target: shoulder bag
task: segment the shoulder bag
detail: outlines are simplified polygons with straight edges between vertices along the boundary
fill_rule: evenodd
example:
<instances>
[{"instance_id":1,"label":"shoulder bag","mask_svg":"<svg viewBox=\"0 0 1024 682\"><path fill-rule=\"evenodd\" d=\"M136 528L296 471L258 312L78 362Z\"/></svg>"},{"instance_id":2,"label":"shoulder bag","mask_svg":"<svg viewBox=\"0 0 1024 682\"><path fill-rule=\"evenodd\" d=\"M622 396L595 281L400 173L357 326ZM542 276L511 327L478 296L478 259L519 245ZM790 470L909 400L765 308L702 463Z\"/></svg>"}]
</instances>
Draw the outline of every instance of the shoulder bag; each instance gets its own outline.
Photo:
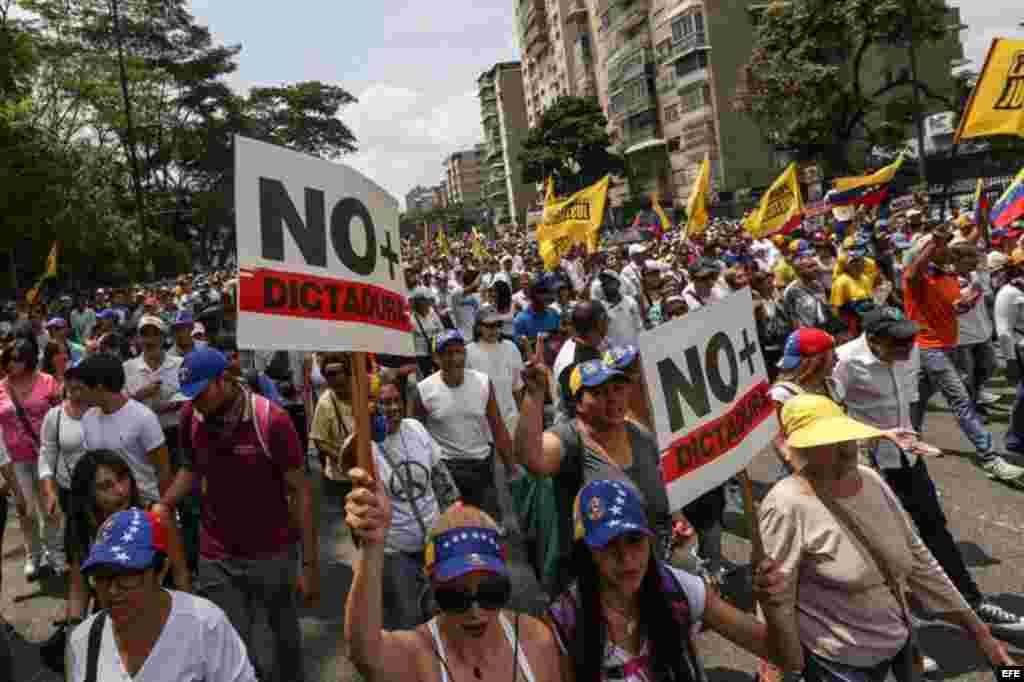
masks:
<instances>
[{"instance_id":1,"label":"shoulder bag","mask_svg":"<svg viewBox=\"0 0 1024 682\"><path fill-rule=\"evenodd\" d=\"M909 611L905 592L903 586L878 548L870 539L868 535L848 512L831 496L822 494L817 487L812 484L818 498L843 528L852 533L866 550L884 577L888 587L892 591L900 606L903 619L907 626L909 634L906 645L892 662L892 671L898 682L920 682L923 674L922 659L914 622ZM900 510L894 507L888 493L882 491L894 512L900 513Z\"/></svg>"}]
</instances>

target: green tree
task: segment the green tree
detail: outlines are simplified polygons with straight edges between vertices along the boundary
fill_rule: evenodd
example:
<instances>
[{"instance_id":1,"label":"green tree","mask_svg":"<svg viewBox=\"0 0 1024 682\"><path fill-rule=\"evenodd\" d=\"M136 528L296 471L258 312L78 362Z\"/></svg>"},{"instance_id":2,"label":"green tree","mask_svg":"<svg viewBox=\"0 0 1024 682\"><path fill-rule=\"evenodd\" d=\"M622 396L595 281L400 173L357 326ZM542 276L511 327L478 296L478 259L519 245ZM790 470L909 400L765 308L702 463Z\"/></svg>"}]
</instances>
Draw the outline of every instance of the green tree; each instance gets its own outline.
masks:
<instances>
[{"instance_id":1,"label":"green tree","mask_svg":"<svg viewBox=\"0 0 1024 682\"><path fill-rule=\"evenodd\" d=\"M536 126L529 131L519 158L522 165L522 178L525 183L544 183L550 177L554 177L555 191L560 196L570 194L591 184L610 174L621 176L626 172L622 157L608 151L612 143L607 131L608 122L595 98L561 96L545 111Z\"/></svg>"},{"instance_id":2,"label":"green tree","mask_svg":"<svg viewBox=\"0 0 1024 682\"><path fill-rule=\"evenodd\" d=\"M897 49L905 59L908 41L921 48L950 38L950 18L944 0L796 0L771 4L761 15L751 56L744 68L734 105L754 118L774 145L793 152L798 158L824 160L834 173L855 169L863 161L853 153L855 149L866 151L875 145L896 146L908 139L914 112L913 93L916 85L924 108L956 109L956 92L935 90L904 75L885 84L867 66Z\"/></svg>"},{"instance_id":3,"label":"green tree","mask_svg":"<svg viewBox=\"0 0 1024 682\"><path fill-rule=\"evenodd\" d=\"M357 151L355 135L338 117L341 107L358 102L356 98L342 88L317 81L307 81L279 87L253 88L248 99L249 114L252 118L256 134L259 139L309 154L329 159L337 159L343 154Z\"/></svg>"}]
</instances>

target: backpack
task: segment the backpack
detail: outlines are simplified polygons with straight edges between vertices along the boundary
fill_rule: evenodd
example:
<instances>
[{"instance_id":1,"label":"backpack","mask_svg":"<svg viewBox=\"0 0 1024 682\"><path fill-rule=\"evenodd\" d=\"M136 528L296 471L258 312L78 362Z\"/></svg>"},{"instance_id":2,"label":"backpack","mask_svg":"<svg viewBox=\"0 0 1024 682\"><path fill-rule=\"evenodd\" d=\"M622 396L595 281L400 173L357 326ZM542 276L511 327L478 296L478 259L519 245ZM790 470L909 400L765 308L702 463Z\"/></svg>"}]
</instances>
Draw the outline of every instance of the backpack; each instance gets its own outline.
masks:
<instances>
[{"instance_id":1,"label":"backpack","mask_svg":"<svg viewBox=\"0 0 1024 682\"><path fill-rule=\"evenodd\" d=\"M266 457L273 463L273 459L269 447L269 432L271 420L274 414L274 410L282 410L270 400L251 391L247 391L257 438ZM201 423L193 409L191 416L189 432L189 448L194 441Z\"/></svg>"},{"instance_id":2,"label":"backpack","mask_svg":"<svg viewBox=\"0 0 1024 682\"><path fill-rule=\"evenodd\" d=\"M291 371L288 353L287 351L275 351L271 360L264 372L267 376L273 380L281 382L287 382L291 381Z\"/></svg>"}]
</instances>

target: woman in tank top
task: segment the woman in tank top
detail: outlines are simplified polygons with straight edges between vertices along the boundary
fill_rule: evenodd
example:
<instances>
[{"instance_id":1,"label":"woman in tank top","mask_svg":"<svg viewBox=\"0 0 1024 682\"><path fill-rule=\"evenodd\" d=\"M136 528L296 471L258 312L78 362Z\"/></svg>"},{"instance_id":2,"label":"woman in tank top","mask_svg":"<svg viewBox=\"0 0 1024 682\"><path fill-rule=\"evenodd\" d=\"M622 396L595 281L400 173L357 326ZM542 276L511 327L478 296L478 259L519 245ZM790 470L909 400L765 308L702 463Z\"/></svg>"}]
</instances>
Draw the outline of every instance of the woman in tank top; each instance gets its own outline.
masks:
<instances>
[{"instance_id":1,"label":"woman in tank top","mask_svg":"<svg viewBox=\"0 0 1024 682\"><path fill-rule=\"evenodd\" d=\"M382 575L385 537L391 521L390 502L382 485L359 468L349 472L356 487L346 500L346 522L361 545L346 606L346 638L350 658L368 682L395 680L431 682L474 682L478 680L520 682L556 682L561 679L558 650L550 628L534 617L505 610L512 589L496 524L488 515L473 507L453 504L434 525L426 551L426 569L431 580L439 614L414 630L386 631L382 630Z\"/></svg>"}]
</instances>

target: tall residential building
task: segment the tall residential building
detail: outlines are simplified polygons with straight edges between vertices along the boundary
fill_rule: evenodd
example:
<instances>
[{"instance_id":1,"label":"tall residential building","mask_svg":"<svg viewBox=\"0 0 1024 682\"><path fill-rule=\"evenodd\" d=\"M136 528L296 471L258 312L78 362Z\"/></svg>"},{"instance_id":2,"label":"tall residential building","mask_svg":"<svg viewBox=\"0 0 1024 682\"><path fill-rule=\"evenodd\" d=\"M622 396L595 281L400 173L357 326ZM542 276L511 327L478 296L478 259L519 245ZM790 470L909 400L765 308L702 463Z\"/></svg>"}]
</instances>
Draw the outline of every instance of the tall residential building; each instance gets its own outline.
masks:
<instances>
[{"instance_id":1,"label":"tall residential building","mask_svg":"<svg viewBox=\"0 0 1024 682\"><path fill-rule=\"evenodd\" d=\"M438 186L432 188L433 194L433 208L444 208L449 205L447 181L443 180Z\"/></svg>"},{"instance_id":2,"label":"tall residential building","mask_svg":"<svg viewBox=\"0 0 1024 682\"><path fill-rule=\"evenodd\" d=\"M521 62L503 62L495 65L479 77L478 84L486 151L483 169L484 204L492 210L495 222L525 225L526 213L536 195L535 187L523 183L519 156L528 130Z\"/></svg>"},{"instance_id":3,"label":"tall residential building","mask_svg":"<svg viewBox=\"0 0 1024 682\"><path fill-rule=\"evenodd\" d=\"M482 184L483 178L484 152L480 149L475 148L470 150L456 152L445 159L444 164L447 186L448 203L469 206L480 204L483 198L483 189Z\"/></svg>"},{"instance_id":4,"label":"tall residential building","mask_svg":"<svg viewBox=\"0 0 1024 682\"><path fill-rule=\"evenodd\" d=\"M516 0L517 40L523 60L523 73L528 125L535 126L542 112L561 95L597 96L597 88L585 0Z\"/></svg>"},{"instance_id":5,"label":"tall residential building","mask_svg":"<svg viewBox=\"0 0 1024 682\"><path fill-rule=\"evenodd\" d=\"M731 0L585 0L594 47L599 100L609 119L612 140L630 164L634 192L658 190L663 201L684 207L702 159L707 155L712 159L712 184L724 201L749 189L766 187L789 160L785 154L772 148L755 122L732 106L741 70L750 57L756 23L768 3ZM947 91L952 82L950 63L964 56L957 33L959 13L950 9L951 29L948 40L919 47L919 79L937 91ZM906 49L880 48L871 50L865 60L866 80L880 88L906 75ZM612 191L613 204L624 196L624 186Z\"/></svg>"}]
</instances>

